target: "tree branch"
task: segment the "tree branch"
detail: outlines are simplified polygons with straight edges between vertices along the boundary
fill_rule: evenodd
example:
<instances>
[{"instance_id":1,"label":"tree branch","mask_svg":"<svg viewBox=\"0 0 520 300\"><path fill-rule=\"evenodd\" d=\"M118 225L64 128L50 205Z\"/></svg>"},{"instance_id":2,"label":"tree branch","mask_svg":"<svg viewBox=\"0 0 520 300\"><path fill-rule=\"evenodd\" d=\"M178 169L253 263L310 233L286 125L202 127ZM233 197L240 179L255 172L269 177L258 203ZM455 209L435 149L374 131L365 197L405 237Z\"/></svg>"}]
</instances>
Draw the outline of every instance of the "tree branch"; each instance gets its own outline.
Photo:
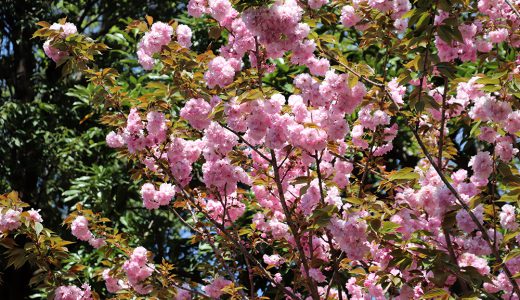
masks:
<instances>
[{"instance_id":1,"label":"tree branch","mask_svg":"<svg viewBox=\"0 0 520 300\"><path fill-rule=\"evenodd\" d=\"M419 135L416 129L411 128L414 135L420 146L420 147L432 166L440 177L443 182L450 191L455 197L457 201L469 215L473 222L475 223L482 234L482 236L487 243L496 259L506 274L509 280L513 287L514 292L518 295L520 295L520 289L517 283L509 269L504 263L497 248L495 247L495 243L491 241L491 239L487 231L475 215L447 179L440 168L434 161L432 157Z\"/></svg>"},{"instance_id":2,"label":"tree branch","mask_svg":"<svg viewBox=\"0 0 520 300\"><path fill-rule=\"evenodd\" d=\"M313 281L309 275L309 265L304 251L302 246L298 229L292 221L291 215L286 202L283 190L283 186L280 177L278 165L276 159L276 155L272 149L271 152L271 163L279 196L286 218L288 224L292 234L294 237L298 252L299 252L300 260L304 268L306 278L306 282L313 299L319 300L319 295L316 287Z\"/></svg>"}]
</instances>

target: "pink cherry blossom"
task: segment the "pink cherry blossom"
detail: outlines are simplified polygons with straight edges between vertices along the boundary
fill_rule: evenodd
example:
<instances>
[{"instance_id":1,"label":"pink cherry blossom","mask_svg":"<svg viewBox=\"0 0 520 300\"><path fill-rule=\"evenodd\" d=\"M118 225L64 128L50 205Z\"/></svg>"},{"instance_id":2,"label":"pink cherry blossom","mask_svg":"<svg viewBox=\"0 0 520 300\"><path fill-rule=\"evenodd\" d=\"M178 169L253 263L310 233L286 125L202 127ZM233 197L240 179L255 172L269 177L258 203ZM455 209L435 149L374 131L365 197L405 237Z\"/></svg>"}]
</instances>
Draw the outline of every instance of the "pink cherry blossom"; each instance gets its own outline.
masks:
<instances>
[{"instance_id":1,"label":"pink cherry blossom","mask_svg":"<svg viewBox=\"0 0 520 300\"><path fill-rule=\"evenodd\" d=\"M107 290L111 293L115 293L122 289L123 288L121 284L120 285L120 280L110 275L110 269L104 269L102 275L102 276L105 281L106 286Z\"/></svg>"},{"instance_id":2,"label":"pink cherry blossom","mask_svg":"<svg viewBox=\"0 0 520 300\"><path fill-rule=\"evenodd\" d=\"M180 116L189 121L190 125L197 129L201 130L207 128L210 123L209 115L211 112L211 105L202 98L191 98L180 111Z\"/></svg>"},{"instance_id":3,"label":"pink cherry blossom","mask_svg":"<svg viewBox=\"0 0 520 300\"><path fill-rule=\"evenodd\" d=\"M388 88L390 91L390 95L392 99L396 104L400 105L404 104L402 96L405 94L406 88L403 86L399 85L397 78L393 78L388 84Z\"/></svg>"},{"instance_id":4,"label":"pink cherry blossom","mask_svg":"<svg viewBox=\"0 0 520 300\"><path fill-rule=\"evenodd\" d=\"M228 280L221 277L216 277L210 284L205 286L202 288L205 293L210 297L216 299L221 298L219 297L225 293L221 290L224 288L232 283L232 282Z\"/></svg>"},{"instance_id":5,"label":"pink cherry blossom","mask_svg":"<svg viewBox=\"0 0 520 300\"><path fill-rule=\"evenodd\" d=\"M93 300L92 296L90 286L85 284L80 287L74 286L60 286L55 290L54 295L54 300Z\"/></svg>"},{"instance_id":6,"label":"pink cherry blossom","mask_svg":"<svg viewBox=\"0 0 520 300\"><path fill-rule=\"evenodd\" d=\"M192 44L191 40L192 36L192 33L191 28L186 25L183 24L179 24L176 30L177 40L180 45L185 48L190 48Z\"/></svg>"},{"instance_id":7,"label":"pink cherry blossom","mask_svg":"<svg viewBox=\"0 0 520 300\"><path fill-rule=\"evenodd\" d=\"M94 237L90 230L88 226L89 223L87 219L83 216L77 216L74 220L71 225L71 230L73 235L80 240L85 241L87 241Z\"/></svg>"},{"instance_id":8,"label":"pink cherry blossom","mask_svg":"<svg viewBox=\"0 0 520 300\"><path fill-rule=\"evenodd\" d=\"M509 35L508 30L504 28L503 28L489 32L489 38L492 43L500 43L506 40Z\"/></svg>"},{"instance_id":9,"label":"pink cherry blossom","mask_svg":"<svg viewBox=\"0 0 520 300\"><path fill-rule=\"evenodd\" d=\"M472 167L473 170L472 181L475 185L479 186L483 186L487 184L489 177L493 171L493 162L490 153L486 151L482 151L477 153L477 155L473 156L470 160L468 166Z\"/></svg>"},{"instance_id":10,"label":"pink cherry blossom","mask_svg":"<svg viewBox=\"0 0 520 300\"><path fill-rule=\"evenodd\" d=\"M62 51L55 47L50 43L53 42L49 39L44 43L43 47L45 54L55 62L57 63L67 56L69 55L68 51ZM75 25L68 22L63 24L55 23L50 26L49 29L56 30L61 32L60 38L65 38L70 35L77 33L77 29Z\"/></svg>"},{"instance_id":11,"label":"pink cherry blossom","mask_svg":"<svg viewBox=\"0 0 520 300\"><path fill-rule=\"evenodd\" d=\"M15 230L21 226L20 218L21 214L22 213L18 210L8 209L5 213L1 213L0 216L0 232Z\"/></svg>"},{"instance_id":12,"label":"pink cherry blossom","mask_svg":"<svg viewBox=\"0 0 520 300\"><path fill-rule=\"evenodd\" d=\"M361 19L358 15L357 17L354 7L350 6L351 5L347 5L342 8L341 15L341 22L346 28L351 27L357 24Z\"/></svg>"},{"instance_id":13,"label":"pink cherry blossom","mask_svg":"<svg viewBox=\"0 0 520 300\"><path fill-rule=\"evenodd\" d=\"M515 231L518 227L518 223L516 222L516 218L515 207L509 204L505 204L507 205L502 206L500 214L500 223L502 227L508 230Z\"/></svg>"},{"instance_id":14,"label":"pink cherry blossom","mask_svg":"<svg viewBox=\"0 0 520 300\"><path fill-rule=\"evenodd\" d=\"M187 9L189 15L197 18L202 16L203 14L208 12L207 1L208 0L190 0L188 4Z\"/></svg>"},{"instance_id":15,"label":"pink cherry blossom","mask_svg":"<svg viewBox=\"0 0 520 300\"><path fill-rule=\"evenodd\" d=\"M222 87L222 88L232 83L235 75L236 70L234 66L236 64L236 60L232 58L228 60L221 56L216 56L208 65L208 71L204 75L204 79L206 80L208 87L213 88L216 86Z\"/></svg>"},{"instance_id":16,"label":"pink cherry blossom","mask_svg":"<svg viewBox=\"0 0 520 300\"><path fill-rule=\"evenodd\" d=\"M483 275L489 274L490 270L490 268L487 263L486 259L482 258L470 253L464 253L458 258L458 262L461 267L471 266L477 269L480 274Z\"/></svg>"},{"instance_id":17,"label":"pink cherry blossom","mask_svg":"<svg viewBox=\"0 0 520 300\"><path fill-rule=\"evenodd\" d=\"M138 45L137 55L139 62L144 69L148 70L152 69L156 61L153 59L153 55L160 52L161 48L166 45L171 41L171 37L173 33L173 28L168 24L161 22L155 22L151 27L150 31L146 32L142 39L140 41Z\"/></svg>"},{"instance_id":18,"label":"pink cherry blossom","mask_svg":"<svg viewBox=\"0 0 520 300\"><path fill-rule=\"evenodd\" d=\"M133 287L136 292L143 295L151 292L152 287L143 283L146 279L152 275L153 269L151 265L149 265L147 255L147 250L143 247L136 247L133 251L129 259L125 261L122 267L126 274L128 279L129 284Z\"/></svg>"},{"instance_id":19,"label":"pink cherry blossom","mask_svg":"<svg viewBox=\"0 0 520 300\"><path fill-rule=\"evenodd\" d=\"M42 222L43 220L39 212L40 212L40 209L36 210L35 210L31 208L31 209L27 211L29 215L29 219L34 222Z\"/></svg>"}]
</instances>

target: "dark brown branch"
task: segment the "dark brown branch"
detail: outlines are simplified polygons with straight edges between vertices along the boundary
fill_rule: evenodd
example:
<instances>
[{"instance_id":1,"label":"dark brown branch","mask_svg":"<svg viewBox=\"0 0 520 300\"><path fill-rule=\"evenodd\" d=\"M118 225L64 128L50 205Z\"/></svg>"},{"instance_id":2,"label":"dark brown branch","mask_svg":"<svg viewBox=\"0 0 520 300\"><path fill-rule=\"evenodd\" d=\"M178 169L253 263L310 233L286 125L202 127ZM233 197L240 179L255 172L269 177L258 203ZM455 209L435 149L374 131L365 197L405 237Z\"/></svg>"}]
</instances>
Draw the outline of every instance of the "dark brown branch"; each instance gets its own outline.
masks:
<instances>
[{"instance_id":1,"label":"dark brown branch","mask_svg":"<svg viewBox=\"0 0 520 300\"><path fill-rule=\"evenodd\" d=\"M481 232L484 239L492 251L493 254L498 262L502 267L508 278L513 287L514 292L518 295L520 295L520 289L517 283L508 267L504 263L497 248L495 246L497 245L491 239L487 231L475 215L470 208L464 201L455 189L450 183L447 179L438 165L436 164L419 135L416 129L411 128L414 135L419 144L420 147L432 166L440 177L443 182L450 191L455 197L457 201L469 215L472 220L477 226Z\"/></svg>"},{"instance_id":2,"label":"dark brown branch","mask_svg":"<svg viewBox=\"0 0 520 300\"><path fill-rule=\"evenodd\" d=\"M445 116L446 112L446 101L448 90L448 81L447 77L444 77L444 91L442 101L441 114L442 114L441 118L441 122L440 133L438 151L439 151L438 158L438 163L437 163L441 168L441 170L443 165L442 162L443 151L444 141L444 129L446 120Z\"/></svg>"},{"instance_id":3,"label":"dark brown branch","mask_svg":"<svg viewBox=\"0 0 520 300\"><path fill-rule=\"evenodd\" d=\"M242 135L230 128L226 125L222 123L219 123L222 127L228 130L234 134L239 138L239 140L243 142L259 155L261 157L267 161L268 162L272 161L266 156L266 155L262 153L246 140L244 139Z\"/></svg>"},{"instance_id":4,"label":"dark brown branch","mask_svg":"<svg viewBox=\"0 0 520 300\"><path fill-rule=\"evenodd\" d=\"M316 286L313 281L309 275L309 265L303 248L301 242L300 235L296 226L293 222L291 216L288 206L286 202L277 162L276 157L274 150L271 150L271 163L279 196L286 219L292 234L294 237L298 252L299 252L300 260L304 268L306 280L305 280L313 299L319 300L319 295Z\"/></svg>"},{"instance_id":5,"label":"dark brown branch","mask_svg":"<svg viewBox=\"0 0 520 300\"><path fill-rule=\"evenodd\" d=\"M516 14L519 19L520 17L520 13L514 5L510 0L505 0L505 1L515 13Z\"/></svg>"},{"instance_id":6,"label":"dark brown branch","mask_svg":"<svg viewBox=\"0 0 520 300\"><path fill-rule=\"evenodd\" d=\"M364 192L364 186L368 177L369 169L370 165L373 155L374 150L373 149L375 145L376 137L374 132L371 143L369 146L369 154L367 158L367 160L364 166L362 177L360 183L359 189L357 197L360 199Z\"/></svg>"}]
</instances>

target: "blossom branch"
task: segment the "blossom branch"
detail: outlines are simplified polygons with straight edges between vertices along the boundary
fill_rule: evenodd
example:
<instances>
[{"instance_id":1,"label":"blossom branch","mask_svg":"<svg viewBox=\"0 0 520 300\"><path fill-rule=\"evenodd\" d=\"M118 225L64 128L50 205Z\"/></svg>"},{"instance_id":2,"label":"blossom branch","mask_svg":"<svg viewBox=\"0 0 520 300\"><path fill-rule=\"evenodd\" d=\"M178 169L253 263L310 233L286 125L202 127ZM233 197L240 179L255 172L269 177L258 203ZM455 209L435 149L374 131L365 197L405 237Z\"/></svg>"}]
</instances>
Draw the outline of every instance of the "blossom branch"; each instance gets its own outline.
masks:
<instances>
[{"instance_id":1,"label":"blossom branch","mask_svg":"<svg viewBox=\"0 0 520 300\"><path fill-rule=\"evenodd\" d=\"M293 222L291 216L288 206L286 202L282 184L275 152L271 149L271 163L273 170L275 181L277 187L280 200L283 209L286 217L286 220L292 233L294 237L298 252L299 252L300 260L304 268L306 279L308 289L312 296L312 298L318 300L319 298L318 292L316 287L314 283L309 274L309 265L304 251L301 242L300 235L297 228Z\"/></svg>"},{"instance_id":2,"label":"blossom branch","mask_svg":"<svg viewBox=\"0 0 520 300\"><path fill-rule=\"evenodd\" d=\"M496 246L492 241L487 231L477 218L470 208L464 201L459 194L447 179L440 168L435 162L432 157L418 133L417 130L412 128L412 131L422 151L443 182L453 195L454 195L458 202L469 215L472 220L481 232L484 239L492 251L494 256L497 261L506 274L515 292L520 296L520 288L517 283L509 269L504 263Z\"/></svg>"}]
</instances>

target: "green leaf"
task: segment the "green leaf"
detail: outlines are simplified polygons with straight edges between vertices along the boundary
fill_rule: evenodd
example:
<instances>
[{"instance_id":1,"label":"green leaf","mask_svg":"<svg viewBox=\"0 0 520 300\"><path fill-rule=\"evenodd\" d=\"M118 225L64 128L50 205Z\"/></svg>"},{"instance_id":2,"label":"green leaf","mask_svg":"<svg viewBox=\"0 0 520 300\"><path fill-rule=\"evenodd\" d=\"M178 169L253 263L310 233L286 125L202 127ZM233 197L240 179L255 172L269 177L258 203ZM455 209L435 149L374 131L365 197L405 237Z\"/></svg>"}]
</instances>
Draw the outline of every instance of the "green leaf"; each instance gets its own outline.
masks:
<instances>
[{"instance_id":1,"label":"green leaf","mask_svg":"<svg viewBox=\"0 0 520 300\"><path fill-rule=\"evenodd\" d=\"M439 288L434 288L425 293L420 299L429 299L436 298L449 295L447 291L443 289Z\"/></svg>"},{"instance_id":2,"label":"green leaf","mask_svg":"<svg viewBox=\"0 0 520 300\"><path fill-rule=\"evenodd\" d=\"M36 222L34 228L36 233L36 237L37 235L38 237L43 229L43 225L40 222Z\"/></svg>"},{"instance_id":3,"label":"green leaf","mask_svg":"<svg viewBox=\"0 0 520 300\"><path fill-rule=\"evenodd\" d=\"M444 76L450 79L454 79L456 76L457 69L452 63L444 62L442 63L440 63L436 66L438 71Z\"/></svg>"},{"instance_id":4,"label":"green leaf","mask_svg":"<svg viewBox=\"0 0 520 300\"><path fill-rule=\"evenodd\" d=\"M209 37L212 39L217 40L221 37L222 31L221 27L219 26L213 26L209 28L208 33Z\"/></svg>"},{"instance_id":5,"label":"green leaf","mask_svg":"<svg viewBox=\"0 0 520 300\"><path fill-rule=\"evenodd\" d=\"M407 12L403 15L401 17L402 19L409 18L416 13L416 9L414 9L416 8L412 9Z\"/></svg>"},{"instance_id":6,"label":"green leaf","mask_svg":"<svg viewBox=\"0 0 520 300\"><path fill-rule=\"evenodd\" d=\"M479 121L475 123L472 127L470 131L470 135L471 137L475 137L480 133L480 129L482 121Z\"/></svg>"},{"instance_id":7,"label":"green leaf","mask_svg":"<svg viewBox=\"0 0 520 300\"><path fill-rule=\"evenodd\" d=\"M439 103L436 102L434 98L429 95L425 94L424 96L423 94L423 100L424 98L425 102L428 106L429 107L436 109L440 109L441 108Z\"/></svg>"},{"instance_id":8,"label":"green leaf","mask_svg":"<svg viewBox=\"0 0 520 300\"><path fill-rule=\"evenodd\" d=\"M348 84L349 88L354 88L357 84L359 80L357 76L350 75L352 76L348 76Z\"/></svg>"},{"instance_id":9,"label":"green leaf","mask_svg":"<svg viewBox=\"0 0 520 300\"><path fill-rule=\"evenodd\" d=\"M40 268L40 273L35 275L30 279L29 284L32 287L36 286L38 284L44 280L46 277L47 275L48 274L41 269Z\"/></svg>"},{"instance_id":10,"label":"green leaf","mask_svg":"<svg viewBox=\"0 0 520 300\"><path fill-rule=\"evenodd\" d=\"M327 43L334 44L338 43L337 42L337 41L333 35L323 35L318 37L323 41Z\"/></svg>"},{"instance_id":11,"label":"green leaf","mask_svg":"<svg viewBox=\"0 0 520 300\"><path fill-rule=\"evenodd\" d=\"M500 80L497 78L483 77L481 78L476 80L477 83L488 85L498 85L500 84Z\"/></svg>"},{"instance_id":12,"label":"green leaf","mask_svg":"<svg viewBox=\"0 0 520 300\"><path fill-rule=\"evenodd\" d=\"M430 12L426 12L423 12L420 17L416 24L416 30L419 31L423 31L428 24L430 23L431 19Z\"/></svg>"},{"instance_id":13,"label":"green leaf","mask_svg":"<svg viewBox=\"0 0 520 300\"><path fill-rule=\"evenodd\" d=\"M508 165L502 162L499 162L497 166L497 169L499 173L503 176L514 176Z\"/></svg>"},{"instance_id":14,"label":"green leaf","mask_svg":"<svg viewBox=\"0 0 520 300\"><path fill-rule=\"evenodd\" d=\"M153 23L153 17L146 15L145 18L149 26L151 26Z\"/></svg>"},{"instance_id":15,"label":"green leaf","mask_svg":"<svg viewBox=\"0 0 520 300\"><path fill-rule=\"evenodd\" d=\"M359 63L361 64L357 64L354 69L358 72L357 73L363 76L369 77L374 75L375 73L373 69L368 65L363 63Z\"/></svg>"},{"instance_id":16,"label":"green leaf","mask_svg":"<svg viewBox=\"0 0 520 300\"><path fill-rule=\"evenodd\" d=\"M453 38L460 43L463 43L464 41L461 33L457 26L452 26L451 29L450 33Z\"/></svg>"},{"instance_id":17,"label":"green leaf","mask_svg":"<svg viewBox=\"0 0 520 300\"><path fill-rule=\"evenodd\" d=\"M450 274L448 271L447 273L445 269L434 269L433 272L433 276L429 279L438 287L443 287L447 278Z\"/></svg>"},{"instance_id":18,"label":"green leaf","mask_svg":"<svg viewBox=\"0 0 520 300\"><path fill-rule=\"evenodd\" d=\"M447 26L440 26L437 32L439 37L444 41L449 44L451 44L452 40L452 38L449 32L450 30L451 29Z\"/></svg>"},{"instance_id":19,"label":"green leaf","mask_svg":"<svg viewBox=\"0 0 520 300\"><path fill-rule=\"evenodd\" d=\"M221 102L215 106L212 111L208 117L209 119L218 120L222 119L224 115L224 108L225 108L222 102Z\"/></svg>"},{"instance_id":20,"label":"green leaf","mask_svg":"<svg viewBox=\"0 0 520 300\"><path fill-rule=\"evenodd\" d=\"M352 204L358 205L362 205L364 202L363 200L355 197L349 197L345 199L347 200L346 201Z\"/></svg>"},{"instance_id":21,"label":"green leaf","mask_svg":"<svg viewBox=\"0 0 520 300\"><path fill-rule=\"evenodd\" d=\"M327 206L315 210L310 218L315 221L314 222L320 226L325 226L330 223L329 222L333 214L337 211L337 207L334 205L327 205Z\"/></svg>"},{"instance_id":22,"label":"green leaf","mask_svg":"<svg viewBox=\"0 0 520 300\"><path fill-rule=\"evenodd\" d=\"M506 234L504 237L502 242L505 243L506 243L510 240L515 238L520 234L520 230L516 230L518 231L511 232Z\"/></svg>"},{"instance_id":23,"label":"green leaf","mask_svg":"<svg viewBox=\"0 0 520 300\"><path fill-rule=\"evenodd\" d=\"M412 180L417 179L421 176L413 171L415 170L411 168L403 168L403 169L396 171L395 171L389 176L389 180Z\"/></svg>"},{"instance_id":24,"label":"green leaf","mask_svg":"<svg viewBox=\"0 0 520 300\"><path fill-rule=\"evenodd\" d=\"M438 9L445 11L450 11L451 9L451 5L448 0L440 0L437 5L438 7Z\"/></svg>"},{"instance_id":25,"label":"green leaf","mask_svg":"<svg viewBox=\"0 0 520 300\"><path fill-rule=\"evenodd\" d=\"M293 184L306 184L311 183L309 182L313 180L313 177L309 176L299 176L293 180Z\"/></svg>"},{"instance_id":26,"label":"green leaf","mask_svg":"<svg viewBox=\"0 0 520 300\"><path fill-rule=\"evenodd\" d=\"M462 43L464 42L463 39L462 35L458 28L458 24L454 24L452 25L442 25L438 27L438 31L437 31L440 38L444 40L445 42L450 43L455 40L456 41Z\"/></svg>"},{"instance_id":27,"label":"green leaf","mask_svg":"<svg viewBox=\"0 0 520 300\"><path fill-rule=\"evenodd\" d=\"M515 175L510 175L506 176L503 176L502 181L503 184L510 186L520 186L520 177Z\"/></svg>"},{"instance_id":28,"label":"green leaf","mask_svg":"<svg viewBox=\"0 0 520 300\"><path fill-rule=\"evenodd\" d=\"M503 262L506 263L506 262L519 256L520 256L520 249L516 248L518 249L514 249L508 253L505 257Z\"/></svg>"},{"instance_id":29,"label":"green leaf","mask_svg":"<svg viewBox=\"0 0 520 300\"><path fill-rule=\"evenodd\" d=\"M239 96L238 97L237 101L238 103L242 103L251 101L256 100L264 96L261 90L257 89L252 89L243 93Z\"/></svg>"},{"instance_id":30,"label":"green leaf","mask_svg":"<svg viewBox=\"0 0 520 300\"><path fill-rule=\"evenodd\" d=\"M454 226L456 222L456 211L451 211L447 213L446 213L443 219L442 224L442 228L444 228L448 229Z\"/></svg>"},{"instance_id":31,"label":"green leaf","mask_svg":"<svg viewBox=\"0 0 520 300\"><path fill-rule=\"evenodd\" d=\"M496 79L501 78L509 74L509 71L501 71L503 72L499 72L492 74L491 78Z\"/></svg>"},{"instance_id":32,"label":"green leaf","mask_svg":"<svg viewBox=\"0 0 520 300\"><path fill-rule=\"evenodd\" d=\"M393 222L387 221L385 221L379 231L379 232L383 234L392 233L396 231L401 225Z\"/></svg>"}]
</instances>

